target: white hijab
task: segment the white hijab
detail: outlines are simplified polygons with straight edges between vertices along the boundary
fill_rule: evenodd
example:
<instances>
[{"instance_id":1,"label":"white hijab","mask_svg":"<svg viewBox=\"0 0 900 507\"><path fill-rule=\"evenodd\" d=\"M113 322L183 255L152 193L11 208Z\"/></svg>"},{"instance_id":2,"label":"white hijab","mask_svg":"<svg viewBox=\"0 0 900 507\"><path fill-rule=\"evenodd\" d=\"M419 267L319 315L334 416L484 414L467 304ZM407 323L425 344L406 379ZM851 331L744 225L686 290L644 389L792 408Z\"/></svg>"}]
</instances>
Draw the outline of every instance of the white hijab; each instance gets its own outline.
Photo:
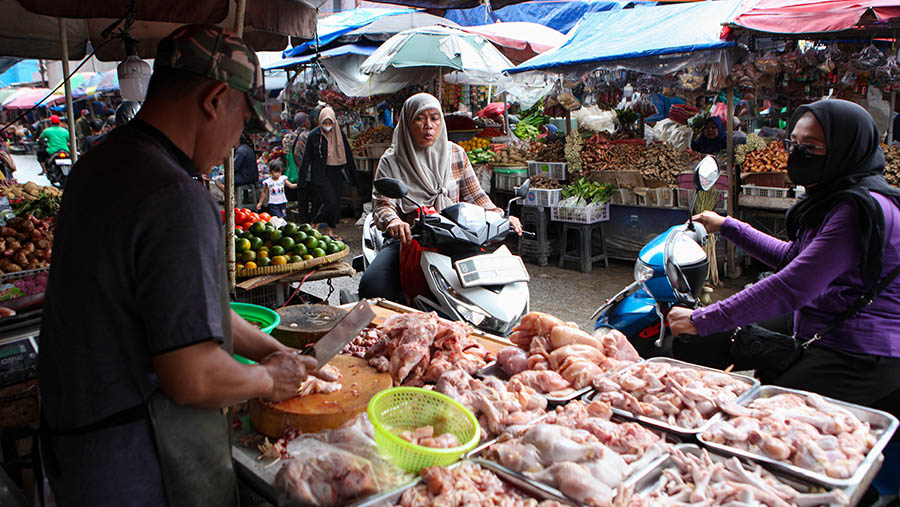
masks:
<instances>
[{"instance_id":1,"label":"white hijab","mask_svg":"<svg viewBox=\"0 0 900 507\"><path fill-rule=\"evenodd\" d=\"M427 148L416 147L411 134L411 126L416 116L428 109L435 109L441 112L441 105L435 97L426 93L419 93L406 100L400 112L398 124L394 131L392 145L381 158L376 171L376 178L395 178L404 182L409 190L408 196L426 206L433 206L439 211L453 204L450 195L456 184L452 177L451 156L451 145L449 141L443 116L441 113L441 130L435 143ZM407 200L401 199L395 201L403 213L408 213L417 209Z\"/></svg>"}]
</instances>

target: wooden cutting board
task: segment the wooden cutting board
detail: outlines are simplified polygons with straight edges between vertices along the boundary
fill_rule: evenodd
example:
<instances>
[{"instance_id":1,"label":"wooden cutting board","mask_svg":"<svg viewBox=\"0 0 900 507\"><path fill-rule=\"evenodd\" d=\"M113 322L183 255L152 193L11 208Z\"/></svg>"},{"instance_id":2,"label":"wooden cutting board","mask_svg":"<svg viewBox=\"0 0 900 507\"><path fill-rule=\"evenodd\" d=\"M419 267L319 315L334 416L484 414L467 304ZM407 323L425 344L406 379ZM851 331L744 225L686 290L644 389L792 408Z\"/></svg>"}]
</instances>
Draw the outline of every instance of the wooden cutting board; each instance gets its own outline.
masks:
<instances>
[{"instance_id":1,"label":"wooden cutting board","mask_svg":"<svg viewBox=\"0 0 900 507\"><path fill-rule=\"evenodd\" d=\"M338 381L343 386L341 390L330 394L316 394L288 399L277 403L256 399L249 402L250 421L252 426L261 433L275 439L282 437L286 429L293 428L308 433L337 428L345 422L366 409L369 401L375 394L392 386L392 380L389 373L379 373L368 365L364 359L346 355L336 355L329 364L338 368L343 375Z\"/></svg>"}]
</instances>

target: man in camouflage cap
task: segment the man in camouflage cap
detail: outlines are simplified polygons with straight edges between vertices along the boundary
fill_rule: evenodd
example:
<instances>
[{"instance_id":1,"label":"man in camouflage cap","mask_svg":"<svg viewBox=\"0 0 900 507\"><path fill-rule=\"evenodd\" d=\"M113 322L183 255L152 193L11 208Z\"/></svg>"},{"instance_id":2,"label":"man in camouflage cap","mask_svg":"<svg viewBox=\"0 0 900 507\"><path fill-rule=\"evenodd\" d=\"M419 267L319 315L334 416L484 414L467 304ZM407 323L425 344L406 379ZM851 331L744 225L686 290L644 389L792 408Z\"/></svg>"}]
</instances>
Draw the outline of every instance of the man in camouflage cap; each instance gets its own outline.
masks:
<instances>
[{"instance_id":1,"label":"man in camouflage cap","mask_svg":"<svg viewBox=\"0 0 900 507\"><path fill-rule=\"evenodd\" d=\"M263 109L264 91L262 74L255 53L241 39L217 27L193 25L179 28L160 42L146 100L134 120L113 130L72 168L58 217L42 327L39 370L43 420L41 452L57 505L237 505L236 480L231 461L227 419L220 409L251 398L282 400L296 395L298 386L316 366L314 358L300 355L260 331L229 309L225 278L224 239L218 205L197 178L227 157L248 123L267 129L271 127ZM233 360L232 351L259 363L246 366Z\"/></svg>"}]
</instances>

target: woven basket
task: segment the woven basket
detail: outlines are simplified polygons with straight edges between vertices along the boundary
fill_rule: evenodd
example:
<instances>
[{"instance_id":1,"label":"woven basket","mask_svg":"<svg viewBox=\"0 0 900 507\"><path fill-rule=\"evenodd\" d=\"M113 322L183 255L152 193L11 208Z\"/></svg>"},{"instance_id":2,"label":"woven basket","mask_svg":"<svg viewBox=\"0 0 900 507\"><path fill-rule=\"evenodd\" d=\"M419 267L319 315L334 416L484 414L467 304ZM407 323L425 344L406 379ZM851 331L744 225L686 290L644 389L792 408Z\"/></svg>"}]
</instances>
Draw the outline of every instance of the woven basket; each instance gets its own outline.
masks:
<instances>
[{"instance_id":1,"label":"woven basket","mask_svg":"<svg viewBox=\"0 0 900 507\"><path fill-rule=\"evenodd\" d=\"M346 248L339 252L322 257L316 258L301 262L275 266L260 267L253 269L244 269L236 272L237 278L246 278L265 275L270 275L305 270L314 267L335 262L350 254L350 248Z\"/></svg>"}]
</instances>

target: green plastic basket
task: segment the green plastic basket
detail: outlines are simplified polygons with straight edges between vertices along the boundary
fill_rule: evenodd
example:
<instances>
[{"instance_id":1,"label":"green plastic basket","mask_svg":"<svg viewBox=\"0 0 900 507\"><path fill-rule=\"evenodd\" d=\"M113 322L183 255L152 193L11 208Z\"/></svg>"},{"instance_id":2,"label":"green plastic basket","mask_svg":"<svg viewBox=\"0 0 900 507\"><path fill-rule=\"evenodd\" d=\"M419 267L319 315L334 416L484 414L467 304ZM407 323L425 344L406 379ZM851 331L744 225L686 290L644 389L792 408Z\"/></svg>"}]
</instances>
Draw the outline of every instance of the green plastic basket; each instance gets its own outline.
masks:
<instances>
[{"instance_id":1,"label":"green plastic basket","mask_svg":"<svg viewBox=\"0 0 900 507\"><path fill-rule=\"evenodd\" d=\"M480 426L474 414L456 401L447 396L433 391L412 387L398 387L385 390L375 395L368 404L367 411L370 420L374 427L376 443L392 457L395 464L408 472L418 473L424 468L431 466L447 466L459 460L461 456L475 447L480 440ZM401 438L390 430L410 431L426 425L434 426L436 436L448 432L455 435L462 445L454 448L438 449L415 445Z\"/></svg>"},{"instance_id":2,"label":"green plastic basket","mask_svg":"<svg viewBox=\"0 0 900 507\"><path fill-rule=\"evenodd\" d=\"M279 314L268 308L257 305L245 303L231 302L231 308L240 316L246 320L259 323L261 332L269 334L280 324L281 319ZM237 361L244 364L257 364L253 361L236 354L234 356Z\"/></svg>"}]
</instances>

